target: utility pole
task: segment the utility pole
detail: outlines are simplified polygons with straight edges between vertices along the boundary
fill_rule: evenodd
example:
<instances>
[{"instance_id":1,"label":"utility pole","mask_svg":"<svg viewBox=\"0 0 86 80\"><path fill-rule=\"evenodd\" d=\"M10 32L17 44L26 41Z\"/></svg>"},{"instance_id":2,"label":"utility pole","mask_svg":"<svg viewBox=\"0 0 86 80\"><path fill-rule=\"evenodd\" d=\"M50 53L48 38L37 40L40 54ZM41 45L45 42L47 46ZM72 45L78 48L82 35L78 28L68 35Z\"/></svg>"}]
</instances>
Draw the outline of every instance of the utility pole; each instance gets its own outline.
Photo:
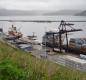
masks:
<instances>
[{"instance_id":1,"label":"utility pole","mask_svg":"<svg viewBox=\"0 0 86 80\"><path fill-rule=\"evenodd\" d=\"M67 30L66 33L66 52L68 52L68 39Z\"/></svg>"},{"instance_id":2,"label":"utility pole","mask_svg":"<svg viewBox=\"0 0 86 80\"><path fill-rule=\"evenodd\" d=\"M54 52L55 42L55 38L53 33L53 50Z\"/></svg>"},{"instance_id":3,"label":"utility pole","mask_svg":"<svg viewBox=\"0 0 86 80\"><path fill-rule=\"evenodd\" d=\"M46 44L46 38L47 40L46 36L47 38L46 34L47 36L46 31L46 26L45 28L45 41L44 39L45 43L45 56L47 59L47 55Z\"/></svg>"},{"instance_id":4,"label":"utility pole","mask_svg":"<svg viewBox=\"0 0 86 80\"><path fill-rule=\"evenodd\" d=\"M62 51L62 38L61 40L62 36L61 38L61 33L59 29L59 48L61 53Z\"/></svg>"}]
</instances>

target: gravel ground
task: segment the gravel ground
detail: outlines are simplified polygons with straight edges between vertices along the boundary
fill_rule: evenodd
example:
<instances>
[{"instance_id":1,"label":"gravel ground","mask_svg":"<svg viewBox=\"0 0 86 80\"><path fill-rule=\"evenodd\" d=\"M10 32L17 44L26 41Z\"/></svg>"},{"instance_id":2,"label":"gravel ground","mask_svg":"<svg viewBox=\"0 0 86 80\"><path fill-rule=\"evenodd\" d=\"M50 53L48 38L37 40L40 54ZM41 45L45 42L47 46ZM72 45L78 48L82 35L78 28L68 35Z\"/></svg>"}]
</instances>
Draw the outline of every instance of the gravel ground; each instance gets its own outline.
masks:
<instances>
[{"instance_id":1,"label":"gravel ground","mask_svg":"<svg viewBox=\"0 0 86 80\"><path fill-rule=\"evenodd\" d=\"M72 67L72 68L75 68L82 71L86 71L86 60L84 60L79 58L79 55L73 54L72 53L59 54L54 52L49 52L47 53L45 52L45 49L42 49L42 47L38 45L37 45L34 47L35 49L32 51L32 55L36 56L38 58L48 59L50 61L54 62L54 63L60 64L60 65L66 66L66 67ZM50 53L49 55L48 53ZM80 68L79 68L80 65ZM78 60L78 61L77 61ZM72 64L71 63L72 63ZM82 70L81 69L82 69ZM83 70L84 69L84 70Z\"/></svg>"}]
</instances>

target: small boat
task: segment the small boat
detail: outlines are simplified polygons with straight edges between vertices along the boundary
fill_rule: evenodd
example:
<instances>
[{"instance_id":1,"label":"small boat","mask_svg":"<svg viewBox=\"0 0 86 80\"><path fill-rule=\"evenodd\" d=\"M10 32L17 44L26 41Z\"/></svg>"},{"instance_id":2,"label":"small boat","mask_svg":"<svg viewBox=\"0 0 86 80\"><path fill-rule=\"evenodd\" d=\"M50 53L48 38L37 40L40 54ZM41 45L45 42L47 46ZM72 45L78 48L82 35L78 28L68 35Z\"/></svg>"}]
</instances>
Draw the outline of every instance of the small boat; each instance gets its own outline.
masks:
<instances>
[{"instance_id":1,"label":"small boat","mask_svg":"<svg viewBox=\"0 0 86 80\"><path fill-rule=\"evenodd\" d=\"M17 47L25 51L32 51L33 47L31 44L20 44L18 45L17 46Z\"/></svg>"},{"instance_id":2,"label":"small boat","mask_svg":"<svg viewBox=\"0 0 86 80\"><path fill-rule=\"evenodd\" d=\"M40 45L41 43L37 38L37 37L33 32L33 35L27 36L28 41L35 45Z\"/></svg>"},{"instance_id":3,"label":"small boat","mask_svg":"<svg viewBox=\"0 0 86 80\"><path fill-rule=\"evenodd\" d=\"M27 36L29 40L37 40L37 37L34 33L33 31L33 35L31 35Z\"/></svg>"}]
</instances>

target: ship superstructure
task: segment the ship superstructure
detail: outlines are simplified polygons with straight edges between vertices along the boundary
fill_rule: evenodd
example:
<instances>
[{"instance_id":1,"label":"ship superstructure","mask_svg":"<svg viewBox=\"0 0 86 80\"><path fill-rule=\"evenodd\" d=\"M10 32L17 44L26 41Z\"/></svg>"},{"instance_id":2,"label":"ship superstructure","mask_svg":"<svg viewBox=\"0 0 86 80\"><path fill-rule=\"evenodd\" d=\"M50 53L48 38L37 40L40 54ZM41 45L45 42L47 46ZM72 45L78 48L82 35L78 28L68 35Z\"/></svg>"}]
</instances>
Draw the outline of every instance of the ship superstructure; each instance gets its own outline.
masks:
<instances>
[{"instance_id":1,"label":"ship superstructure","mask_svg":"<svg viewBox=\"0 0 86 80\"><path fill-rule=\"evenodd\" d=\"M8 35L16 38L21 38L22 37L22 33L21 32L17 30L17 28L12 25L12 27L10 27L8 31Z\"/></svg>"}]
</instances>

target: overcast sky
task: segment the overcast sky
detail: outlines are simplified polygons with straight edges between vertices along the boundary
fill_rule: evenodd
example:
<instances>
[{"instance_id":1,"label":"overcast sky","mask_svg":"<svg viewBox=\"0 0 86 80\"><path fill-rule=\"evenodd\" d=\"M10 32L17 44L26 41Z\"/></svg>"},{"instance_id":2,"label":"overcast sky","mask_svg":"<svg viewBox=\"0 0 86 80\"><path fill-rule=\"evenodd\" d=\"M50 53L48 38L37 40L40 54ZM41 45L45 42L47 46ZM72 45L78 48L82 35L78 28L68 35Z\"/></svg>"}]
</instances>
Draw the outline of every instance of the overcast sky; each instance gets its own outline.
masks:
<instances>
[{"instance_id":1,"label":"overcast sky","mask_svg":"<svg viewBox=\"0 0 86 80\"><path fill-rule=\"evenodd\" d=\"M0 0L0 8L8 9L12 9L13 11L13 9L18 10L54 10L69 9L86 9L85 6L86 8L86 0Z\"/></svg>"}]
</instances>

